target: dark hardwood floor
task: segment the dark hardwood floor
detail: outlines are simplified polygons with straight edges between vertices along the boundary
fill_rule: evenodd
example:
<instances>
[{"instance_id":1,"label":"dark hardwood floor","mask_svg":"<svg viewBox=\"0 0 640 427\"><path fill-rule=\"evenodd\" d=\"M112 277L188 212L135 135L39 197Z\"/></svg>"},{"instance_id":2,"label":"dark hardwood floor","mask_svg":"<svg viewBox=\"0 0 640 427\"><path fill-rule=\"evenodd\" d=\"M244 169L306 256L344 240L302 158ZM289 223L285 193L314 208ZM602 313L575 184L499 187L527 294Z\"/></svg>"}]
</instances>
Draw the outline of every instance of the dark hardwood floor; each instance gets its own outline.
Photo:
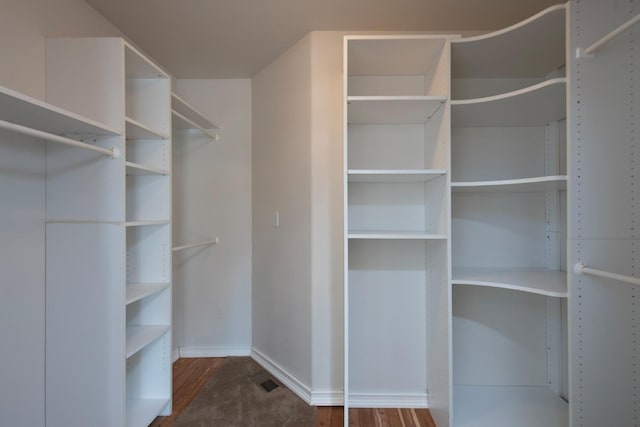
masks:
<instances>
[{"instance_id":1,"label":"dark hardwood floor","mask_svg":"<svg viewBox=\"0 0 640 427\"><path fill-rule=\"evenodd\" d=\"M170 416L157 418L150 426L154 427L170 427L179 415L197 395L202 388L216 372L223 362L224 358L194 358L192 359L179 359L173 366L173 412ZM385 409L350 409L349 425L355 427L436 427L428 409ZM343 407L318 407L316 427L342 427L344 422L344 412Z\"/></svg>"}]
</instances>

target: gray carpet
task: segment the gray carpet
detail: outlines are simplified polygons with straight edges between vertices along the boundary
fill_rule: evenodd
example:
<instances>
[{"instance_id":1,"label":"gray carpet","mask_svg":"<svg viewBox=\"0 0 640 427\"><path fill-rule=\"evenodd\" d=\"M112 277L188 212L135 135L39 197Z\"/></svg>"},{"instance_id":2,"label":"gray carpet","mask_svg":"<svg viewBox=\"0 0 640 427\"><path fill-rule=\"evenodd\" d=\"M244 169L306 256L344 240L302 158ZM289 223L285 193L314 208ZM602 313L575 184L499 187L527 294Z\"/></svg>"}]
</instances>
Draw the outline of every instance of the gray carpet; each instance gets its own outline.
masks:
<instances>
[{"instance_id":1,"label":"gray carpet","mask_svg":"<svg viewBox=\"0 0 640 427\"><path fill-rule=\"evenodd\" d=\"M228 358L201 391L176 420L174 427L297 427L313 427L316 423L316 408L310 406L270 375L252 359L243 357ZM259 384L271 379L279 386L268 393Z\"/></svg>"}]
</instances>

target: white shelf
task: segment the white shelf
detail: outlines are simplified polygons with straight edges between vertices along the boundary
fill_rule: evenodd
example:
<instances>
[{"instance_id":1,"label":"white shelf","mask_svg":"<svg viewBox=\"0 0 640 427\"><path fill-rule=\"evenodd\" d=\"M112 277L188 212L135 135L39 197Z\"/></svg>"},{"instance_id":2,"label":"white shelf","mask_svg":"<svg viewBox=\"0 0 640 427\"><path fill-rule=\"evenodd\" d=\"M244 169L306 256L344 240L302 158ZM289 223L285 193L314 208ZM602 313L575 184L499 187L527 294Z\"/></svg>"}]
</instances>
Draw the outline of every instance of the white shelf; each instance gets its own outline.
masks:
<instances>
[{"instance_id":1,"label":"white shelf","mask_svg":"<svg viewBox=\"0 0 640 427\"><path fill-rule=\"evenodd\" d=\"M351 230L348 233L348 239L375 239L412 240L446 240L447 236L443 234L437 234L421 231L375 231Z\"/></svg>"},{"instance_id":2,"label":"white shelf","mask_svg":"<svg viewBox=\"0 0 640 427\"><path fill-rule=\"evenodd\" d=\"M125 78L142 78L146 79L151 78L160 78L165 79L169 78L168 74L152 62L134 47L128 43L124 41L125 53Z\"/></svg>"},{"instance_id":3,"label":"white shelf","mask_svg":"<svg viewBox=\"0 0 640 427\"><path fill-rule=\"evenodd\" d=\"M169 288L169 283L152 283L147 284L126 284L126 305L128 305Z\"/></svg>"},{"instance_id":4,"label":"white shelf","mask_svg":"<svg viewBox=\"0 0 640 427\"><path fill-rule=\"evenodd\" d=\"M348 108L348 120L349 124L415 124L424 123L430 119L441 107L446 102L447 98L439 96L347 96Z\"/></svg>"},{"instance_id":5,"label":"white shelf","mask_svg":"<svg viewBox=\"0 0 640 427\"><path fill-rule=\"evenodd\" d=\"M2 86L0 86L0 119L9 122L30 128L57 135L70 134L115 135L119 136L120 132L103 124L25 95Z\"/></svg>"},{"instance_id":6,"label":"white shelf","mask_svg":"<svg viewBox=\"0 0 640 427\"><path fill-rule=\"evenodd\" d=\"M190 124L199 129L220 129L219 125L208 119L194 107L176 94L172 93L171 107L173 112L184 118Z\"/></svg>"},{"instance_id":7,"label":"white shelf","mask_svg":"<svg viewBox=\"0 0 640 427\"><path fill-rule=\"evenodd\" d=\"M166 225L170 223L170 221L168 220L151 220L149 221L128 221L123 224L127 227L134 227L149 226L162 225Z\"/></svg>"},{"instance_id":8,"label":"white shelf","mask_svg":"<svg viewBox=\"0 0 640 427\"><path fill-rule=\"evenodd\" d=\"M169 135L165 133L160 131L154 130L135 120L131 118L127 117L126 120L126 139L168 139Z\"/></svg>"},{"instance_id":9,"label":"white shelf","mask_svg":"<svg viewBox=\"0 0 640 427\"><path fill-rule=\"evenodd\" d=\"M566 272L557 271L540 268L517 269L475 268L454 268L452 283L462 285L484 286L515 290L549 296L567 298L567 277Z\"/></svg>"},{"instance_id":10,"label":"white shelf","mask_svg":"<svg viewBox=\"0 0 640 427\"><path fill-rule=\"evenodd\" d=\"M178 112L172 109L172 125L175 129L179 129L198 130L200 131L212 139L216 140L220 139L218 135L209 131L208 130L192 121Z\"/></svg>"},{"instance_id":11,"label":"white shelf","mask_svg":"<svg viewBox=\"0 0 640 427\"><path fill-rule=\"evenodd\" d=\"M568 427L568 404L562 399L550 391L547 387L523 386L514 387L510 386L454 386L454 418L456 427L510 427L514 426L523 427Z\"/></svg>"},{"instance_id":12,"label":"white shelf","mask_svg":"<svg viewBox=\"0 0 640 427\"><path fill-rule=\"evenodd\" d=\"M478 36L452 40L452 78L496 78L505 77L514 78L541 77L555 70L565 64L565 4L560 4L548 8L526 20L502 30Z\"/></svg>"},{"instance_id":13,"label":"white shelf","mask_svg":"<svg viewBox=\"0 0 640 427\"><path fill-rule=\"evenodd\" d=\"M169 399L127 399L126 422L127 427L137 427L150 425L164 407L169 403Z\"/></svg>"},{"instance_id":14,"label":"white shelf","mask_svg":"<svg viewBox=\"0 0 640 427\"><path fill-rule=\"evenodd\" d=\"M564 119L566 115L566 78L554 78L532 86L503 94L481 98L451 101L452 109L452 121L453 127L522 127L541 126L547 123Z\"/></svg>"},{"instance_id":15,"label":"white shelf","mask_svg":"<svg viewBox=\"0 0 640 427\"><path fill-rule=\"evenodd\" d=\"M169 331L170 327L167 325L146 325L142 326L136 325L128 325L126 328L126 358L130 357Z\"/></svg>"},{"instance_id":16,"label":"white shelf","mask_svg":"<svg viewBox=\"0 0 640 427\"><path fill-rule=\"evenodd\" d=\"M219 238L217 237L214 239L206 240L178 246L172 248L172 252L176 252L192 248L213 245L215 245L219 243Z\"/></svg>"},{"instance_id":17,"label":"white shelf","mask_svg":"<svg viewBox=\"0 0 640 427\"><path fill-rule=\"evenodd\" d=\"M448 172L444 169L420 170L360 170L353 169L348 171L348 182L354 182L377 183L394 183L417 182L426 182L444 175Z\"/></svg>"},{"instance_id":18,"label":"white shelf","mask_svg":"<svg viewBox=\"0 0 640 427\"><path fill-rule=\"evenodd\" d=\"M518 179L487 181L459 182L451 182L452 192L517 192L521 193L528 192L545 192L565 190L567 183L567 176L548 176Z\"/></svg>"},{"instance_id":19,"label":"white shelf","mask_svg":"<svg viewBox=\"0 0 640 427\"><path fill-rule=\"evenodd\" d=\"M128 161L125 162L126 168L126 175L168 175L171 173L167 170L143 165Z\"/></svg>"}]
</instances>

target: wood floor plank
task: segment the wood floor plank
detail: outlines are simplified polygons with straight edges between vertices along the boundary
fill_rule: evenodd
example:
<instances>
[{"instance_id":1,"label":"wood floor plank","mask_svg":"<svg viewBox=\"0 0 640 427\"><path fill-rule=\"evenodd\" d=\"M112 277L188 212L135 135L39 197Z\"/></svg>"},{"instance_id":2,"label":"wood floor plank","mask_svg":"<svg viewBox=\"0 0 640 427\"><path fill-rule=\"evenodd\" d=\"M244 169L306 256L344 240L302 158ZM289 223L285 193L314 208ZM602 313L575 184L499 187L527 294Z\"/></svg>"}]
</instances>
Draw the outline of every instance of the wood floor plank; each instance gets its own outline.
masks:
<instances>
[{"instance_id":1,"label":"wood floor plank","mask_svg":"<svg viewBox=\"0 0 640 427\"><path fill-rule=\"evenodd\" d=\"M344 408L340 406L341 407L332 407L332 409L331 414L332 412L331 421L331 427L343 427L344 423Z\"/></svg>"},{"instance_id":2,"label":"wood floor plank","mask_svg":"<svg viewBox=\"0 0 640 427\"><path fill-rule=\"evenodd\" d=\"M403 422L401 413L399 409L388 409L389 414L388 415L388 422L389 422L388 426L391 427L407 427Z\"/></svg>"},{"instance_id":3,"label":"wood floor plank","mask_svg":"<svg viewBox=\"0 0 640 427\"><path fill-rule=\"evenodd\" d=\"M421 426L428 427L436 427L435 421L433 419L429 410L427 409L418 409L415 411Z\"/></svg>"},{"instance_id":4,"label":"wood floor plank","mask_svg":"<svg viewBox=\"0 0 640 427\"><path fill-rule=\"evenodd\" d=\"M373 409L367 408L356 408L350 410L350 416L351 416L352 411L358 412L359 421L359 426L376 427L383 427L378 424L376 415Z\"/></svg>"},{"instance_id":5,"label":"wood floor plank","mask_svg":"<svg viewBox=\"0 0 640 427\"><path fill-rule=\"evenodd\" d=\"M333 407L318 407L317 412L317 420L316 427L330 427L331 425L332 411Z\"/></svg>"},{"instance_id":6,"label":"wood floor plank","mask_svg":"<svg viewBox=\"0 0 640 427\"><path fill-rule=\"evenodd\" d=\"M350 411L349 409L349 427L357 427L361 425L360 417L359 416L360 412L356 410L351 409Z\"/></svg>"}]
</instances>

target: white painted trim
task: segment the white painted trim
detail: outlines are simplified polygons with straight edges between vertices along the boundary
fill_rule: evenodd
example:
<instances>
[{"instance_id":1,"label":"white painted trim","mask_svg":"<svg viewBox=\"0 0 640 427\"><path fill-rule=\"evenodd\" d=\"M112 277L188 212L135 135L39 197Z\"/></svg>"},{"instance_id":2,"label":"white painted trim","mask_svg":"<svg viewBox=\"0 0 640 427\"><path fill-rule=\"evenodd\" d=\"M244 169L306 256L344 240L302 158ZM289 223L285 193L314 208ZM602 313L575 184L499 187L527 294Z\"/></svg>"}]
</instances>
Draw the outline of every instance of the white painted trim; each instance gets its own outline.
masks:
<instances>
[{"instance_id":1,"label":"white painted trim","mask_svg":"<svg viewBox=\"0 0 640 427\"><path fill-rule=\"evenodd\" d=\"M311 404L312 393L309 387L297 378L288 372L282 367L262 353L254 348L251 348L251 358L255 361L302 399L309 404Z\"/></svg>"},{"instance_id":2,"label":"white painted trim","mask_svg":"<svg viewBox=\"0 0 640 427\"><path fill-rule=\"evenodd\" d=\"M172 363L175 363L180 357L180 355L179 348L177 347L172 350Z\"/></svg>"},{"instance_id":3,"label":"white painted trim","mask_svg":"<svg viewBox=\"0 0 640 427\"><path fill-rule=\"evenodd\" d=\"M428 397L426 393L406 394L392 394L370 393L351 393L349 399L349 406L355 408L428 408Z\"/></svg>"},{"instance_id":4,"label":"white painted trim","mask_svg":"<svg viewBox=\"0 0 640 427\"><path fill-rule=\"evenodd\" d=\"M216 347L179 347L179 356L183 358L215 357L245 356L250 356L251 352L251 346L218 346Z\"/></svg>"},{"instance_id":5,"label":"white painted trim","mask_svg":"<svg viewBox=\"0 0 640 427\"><path fill-rule=\"evenodd\" d=\"M322 391L311 391L311 399L310 404L313 406L342 406L344 403L344 394L342 391L328 390Z\"/></svg>"}]
</instances>

